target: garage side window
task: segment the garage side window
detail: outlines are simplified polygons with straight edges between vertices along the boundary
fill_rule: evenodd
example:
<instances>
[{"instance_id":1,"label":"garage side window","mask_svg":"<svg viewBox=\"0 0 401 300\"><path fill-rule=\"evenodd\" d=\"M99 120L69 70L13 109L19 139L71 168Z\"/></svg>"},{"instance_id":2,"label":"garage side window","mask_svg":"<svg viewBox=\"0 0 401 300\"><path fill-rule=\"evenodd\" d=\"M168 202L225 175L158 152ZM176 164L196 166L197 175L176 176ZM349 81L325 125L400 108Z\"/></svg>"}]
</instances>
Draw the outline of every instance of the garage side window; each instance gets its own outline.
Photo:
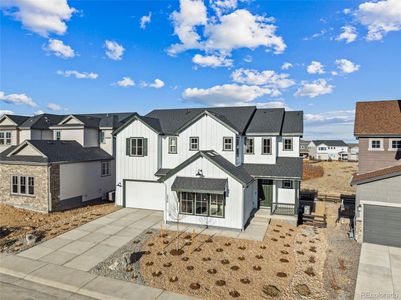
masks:
<instances>
[{"instance_id":1,"label":"garage side window","mask_svg":"<svg viewBox=\"0 0 401 300\"><path fill-rule=\"evenodd\" d=\"M133 156L138 157L147 156L148 150L148 143L146 138L138 137L134 137L132 138L128 138L127 141L127 147L126 154L129 156Z\"/></svg>"},{"instance_id":2,"label":"garage side window","mask_svg":"<svg viewBox=\"0 0 401 300\"><path fill-rule=\"evenodd\" d=\"M25 195L34 196L35 194L35 178L31 176L12 176L11 179L11 194L20 195Z\"/></svg>"},{"instance_id":3,"label":"garage side window","mask_svg":"<svg viewBox=\"0 0 401 300\"><path fill-rule=\"evenodd\" d=\"M109 161L102 161L101 164L101 175L102 177L106 176L110 176L111 174L111 162Z\"/></svg>"}]
</instances>

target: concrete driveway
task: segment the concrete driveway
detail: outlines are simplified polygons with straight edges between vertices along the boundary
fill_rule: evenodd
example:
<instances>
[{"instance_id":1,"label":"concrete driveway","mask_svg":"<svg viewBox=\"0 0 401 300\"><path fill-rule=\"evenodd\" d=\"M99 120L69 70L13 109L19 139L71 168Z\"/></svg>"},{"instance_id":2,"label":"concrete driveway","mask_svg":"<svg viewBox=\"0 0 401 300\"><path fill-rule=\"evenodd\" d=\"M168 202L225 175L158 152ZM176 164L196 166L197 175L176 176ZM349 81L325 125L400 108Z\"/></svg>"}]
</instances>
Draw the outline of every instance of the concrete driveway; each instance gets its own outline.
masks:
<instances>
[{"instance_id":1,"label":"concrete driveway","mask_svg":"<svg viewBox=\"0 0 401 300\"><path fill-rule=\"evenodd\" d=\"M401 297L401 248L391 247L367 243L363 243L362 246L359 264L356 288L355 293L355 299L364 299L368 298L385 299L395 299Z\"/></svg>"}]
</instances>

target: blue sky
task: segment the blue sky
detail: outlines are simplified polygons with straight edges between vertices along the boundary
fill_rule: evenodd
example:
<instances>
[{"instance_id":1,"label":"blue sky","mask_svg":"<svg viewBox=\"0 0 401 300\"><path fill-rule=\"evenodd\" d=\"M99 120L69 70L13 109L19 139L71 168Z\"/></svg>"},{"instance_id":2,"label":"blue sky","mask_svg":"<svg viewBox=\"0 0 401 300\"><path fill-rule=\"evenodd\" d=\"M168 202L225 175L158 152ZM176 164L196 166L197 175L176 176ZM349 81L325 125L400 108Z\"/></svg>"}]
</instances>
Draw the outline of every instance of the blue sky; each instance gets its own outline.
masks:
<instances>
[{"instance_id":1,"label":"blue sky","mask_svg":"<svg viewBox=\"0 0 401 300\"><path fill-rule=\"evenodd\" d=\"M135 111L144 114L156 108L197 107L223 105L256 105L260 107L284 107L294 110L303 110L305 114L305 138L337 138L352 140L355 101L366 100L401 99L401 0L363 1L242 1L238 0L124 1L66 1L4 0L1 5L1 46L0 113L31 114L44 112L65 114L75 113Z\"/></svg>"}]
</instances>

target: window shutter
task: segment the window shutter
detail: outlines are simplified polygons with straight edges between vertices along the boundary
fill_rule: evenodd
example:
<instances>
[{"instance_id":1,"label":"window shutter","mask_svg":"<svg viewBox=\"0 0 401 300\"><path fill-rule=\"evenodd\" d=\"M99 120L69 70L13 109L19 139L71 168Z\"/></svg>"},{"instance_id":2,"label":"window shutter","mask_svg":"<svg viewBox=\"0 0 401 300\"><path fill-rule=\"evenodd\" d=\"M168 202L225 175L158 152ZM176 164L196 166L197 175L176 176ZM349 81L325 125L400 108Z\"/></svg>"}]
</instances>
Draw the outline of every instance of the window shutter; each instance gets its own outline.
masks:
<instances>
[{"instance_id":1,"label":"window shutter","mask_svg":"<svg viewBox=\"0 0 401 300\"><path fill-rule=\"evenodd\" d=\"M148 154L148 140L149 139L145 138L143 140L143 156L147 156Z\"/></svg>"},{"instance_id":2,"label":"window shutter","mask_svg":"<svg viewBox=\"0 0 401 300\"><path fill-rule=\"evenodd\" d=\"M129 156L130 156L130 138L126 138L126 155Z\"/></svg>"}]
</instances>

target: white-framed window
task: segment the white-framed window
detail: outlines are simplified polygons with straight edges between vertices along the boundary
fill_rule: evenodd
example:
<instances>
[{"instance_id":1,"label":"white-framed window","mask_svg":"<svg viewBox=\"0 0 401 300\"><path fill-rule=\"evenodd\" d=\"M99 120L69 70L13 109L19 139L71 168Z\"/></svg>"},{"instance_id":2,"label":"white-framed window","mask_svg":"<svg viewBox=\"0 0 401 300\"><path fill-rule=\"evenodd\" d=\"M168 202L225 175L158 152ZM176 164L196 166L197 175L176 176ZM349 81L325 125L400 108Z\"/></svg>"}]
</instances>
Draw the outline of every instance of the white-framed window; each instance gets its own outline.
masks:
<instances>
[{"instance_id":1,"label":"white-framed window","mask_svg":"<svg viewBox=\"0 0 401 300\"><path fill-rule=\"evenodd\" d=\"M61 140L61 131L57 131L55 132L56 138L57 141Z\"/></svg>"},{"instance_id":2,"label":"white-framed window","mask_svg":"<svg viewBox=\"0 0 401 300\"><path fill-rule=\"evenodd\" d=\"M383 139L379 139L373 138L374 139L369 139L369 150L377 151L378 150L383 150Z\"/></svg>"},{"instance_id":3,"label":"white-framed window","mask_svg":"<svg viewBox=\"0 0 401 300\"><path fill-rule=\"evenodd\" d=\"M177 154L177 137L169 137L168 140L168 153L171 154Z\"/></svg>"},{"instance_id":4,"label":"white-framed window","mask_svg":"<svg viewBox=\"0 0 401 300\"><path fill-rule=\"evenodd\" d=\"M20 195L25 195L34 196L35 194L35 178L32 176L20 176L15 175L11 176L11 194Z\"/></svg>"},{"instance_id":5,"label":"white-framed window","mask_svg":"<svg viewBox=\"0 0 401 300\"><path fill-rule=\"evenodd\" d=\"M181 192L180 195L180 213L185 214L193 214L194 212L193 206L194 206L195 193L185 192Z\"/></svg>"},{"instance_id":6,"label":"white-framed window","mask_svg":"<svg viewBox=\"0 0 401 300\"><path fill-rule=\"evenodd\" d=\"M199 150L199 137L190 137L189 140L189 150L191 151L195 151Z\"/></svg>"},{"instance_id":7,"label":"white-framed window","mask_svg":"<svg viewBox=\"0 0 401 300\"><path fill-rule=\"evenodd\" d=\"M130 155L133 156L144 156L144 139L142 138L131 138L130 141Z\"/></svg>"},{"instance_id":8,"label":"white-framed window","mask_svg":"<svg viewBox=\"0 0 401 300\"><path fill-rule=\"evenodd\" d=\"M233 151L233 138L231 137L223 137L223 151Z\"/></svg>"},{"instance_id":9,"label":"white-framed window","mask_svg":"<svg viewBox=\"0 0 401 300\"><path fill-rule=\"evenodd\" d=\"M292 151L293 149L293 139L291 138L284 138L283 141L283 150L286 151Z\"/></svg>"},{"instance_id":10,"label":"white-framed window","mask_svg":"<svg viewBox=\"0 0 401 300\"><path fill-rule=\"evenodd\" d=\"M326 151L327 150L326 147L318 147L318 150L321 151Z\"/></svg>"},{"instance_id":11,"label":"white-framed window","mask_svg":"<svg viewBox=\"0 0 401 300\"><path fill-rule=\"evenodd\" d=\"M224 194L211 194L207 193L185 192L179 192L180 203L179 208L180 214L186 214L204 216L224 218L225 208L225 198Z\"/></svg>"},{"instance_id":12,"label":"white-framed window","mask_svg":"<svg viewBox=\"0 0 401 300\"><path fill-rule=\"evenodd\" d=\"M1 131L0 134L0 145L11 145L12 140L11 137L11 132L9 131Z\"/></svg>"},{"instance_id":13,"label":"white-framed window","mask_svg":"<svg viewBox=\"0 0 401 300\"><path fill-rule=\"evenodd\" d=\"M283 180L282 183L282 188L285 189L292 189L293 187L293 181L289 180Z\"/></svg>"},{"instance_id":14,"label":"white-framed window","mask_svg":"<svg viewBox=\"0 0 401 300\"><path fill-rule=\"evenodd\" d=\"M389 142L389 150L394 150L396 151L401 150L401 139L390 139Z\"/></svg>"},{"instance_id":15,"label":"white-framed window","mask_svg":"<svg viewBox=\"0 0 401 300\"><path fill-rule=\"evenodd\" d=\"M100 132L99 130L99 143L104 144L105 144L105 133L102 129Z\"/></svg>"},{"instance_id":16,"label":"white-framed window","mask_svg":"<svg viewBox=\"0 0 401 300\"><path fill-rule=\"evenodd\" d=\"M211 194L210 196L209 215L213 217L224 217L224 195L222 194Z\"/></svg>"},{"instance_id":17,"label":"white-framed window","mask_svg":"<svg viewBox=\"0 0 401 300\"><path fill-rule=\"evenodd\" d=\"M111 161L102 161L101 164L101 175L102 177L106 176L110 176L111 174Z\"/></svg>"},{"instance_id":18,"label":"white-framed window","mask_svg":"<svg viewBox=\"0 0 401 300\"><path fill-rule=\"evenodd\" d=\"M267 155L271 155L272 153L272 139L270 138L262 138L262 154Z\"/></svg>"},{"instance_id":19,"label":"white-framed window","mask_svg":"<svg viewBox=\"0 0 401 300\"><path fill-rule=\"evenodd\" d=\"M245 152L247 154L254 154L254 139L252 138L246 138L245 141L245 149L246 147Z\"/></svg>"}]
</instances>

